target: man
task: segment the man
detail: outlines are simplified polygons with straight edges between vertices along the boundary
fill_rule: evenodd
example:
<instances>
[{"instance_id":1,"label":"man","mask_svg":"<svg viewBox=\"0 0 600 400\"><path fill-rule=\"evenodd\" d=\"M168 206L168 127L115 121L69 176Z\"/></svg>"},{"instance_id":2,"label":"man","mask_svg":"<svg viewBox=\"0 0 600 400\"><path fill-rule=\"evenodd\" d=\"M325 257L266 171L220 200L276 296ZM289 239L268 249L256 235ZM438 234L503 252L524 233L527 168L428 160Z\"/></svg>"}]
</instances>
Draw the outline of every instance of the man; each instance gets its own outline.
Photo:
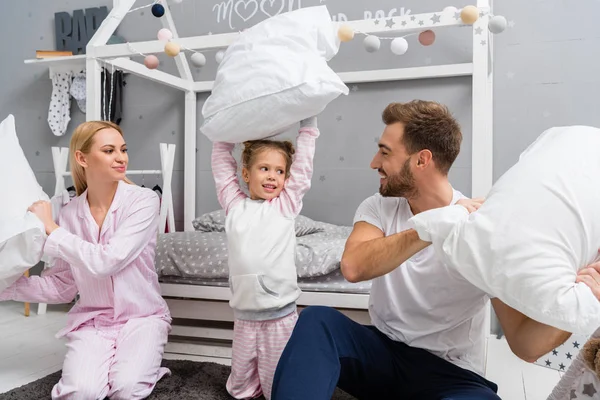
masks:
<instances>
[{"instance_id":1,"label":"man","mask_svg":"<svg viewBox=\"0 0 600 400\"><path fill-rule=\"evenodd\" d=\"M467 199L449 184L448 173L459 152L462 138L459 125L445 106L429 101L413 101L408 103L392 103L384 111L382 117L386 126L379 142L379 150L370 164L381 176L379 193L365 200L356 211L353 230L347 242L341 263L342 273L351 283L373 279L368 310L374 326L363 326L351 320L336 310L325 307L309 307L301 313L295 329L282 355L274 377L273 400L301 399L330 399L336 386L361 399L497 399L497 385L483 378L484 368L485 338L488 327L484 325L488 296L438 260L428 243L420 240L416 232L408 227L408 219L420 212L457 203L474 212L481 201ZM535 322L494 299L493 304L510 346L519 357L532 362L569 338L570 334Z\"/></svg>"}]
</instances>

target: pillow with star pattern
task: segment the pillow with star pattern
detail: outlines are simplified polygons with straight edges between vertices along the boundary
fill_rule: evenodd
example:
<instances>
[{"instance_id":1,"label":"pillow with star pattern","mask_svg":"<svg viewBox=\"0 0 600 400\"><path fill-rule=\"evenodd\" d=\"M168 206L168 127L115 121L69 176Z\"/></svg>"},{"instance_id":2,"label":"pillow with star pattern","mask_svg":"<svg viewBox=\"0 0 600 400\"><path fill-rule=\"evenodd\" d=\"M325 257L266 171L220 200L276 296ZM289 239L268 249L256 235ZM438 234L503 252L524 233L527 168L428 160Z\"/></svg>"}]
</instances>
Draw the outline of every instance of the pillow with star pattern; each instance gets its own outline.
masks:
<instances>
[{"instance_id":1,"label":"pillow with star pattern","mask_svg":"<svg viewBox=\"0 0 600 400\"><path fill-rule=\"evenodd\" d=\"M594 370L590 368L598 358L600 346L600 328L588 339L574 335L564 344L549 354L539 360L547 367L558 369L565 372L549 396L547 400L587 400L600 398L600 379L598 375L598 367ZM569 364L569 360L573 360L572 361L565 370L565 364ZM593 361L588 359L593 357Z\"/></svg>"}]
</instances>

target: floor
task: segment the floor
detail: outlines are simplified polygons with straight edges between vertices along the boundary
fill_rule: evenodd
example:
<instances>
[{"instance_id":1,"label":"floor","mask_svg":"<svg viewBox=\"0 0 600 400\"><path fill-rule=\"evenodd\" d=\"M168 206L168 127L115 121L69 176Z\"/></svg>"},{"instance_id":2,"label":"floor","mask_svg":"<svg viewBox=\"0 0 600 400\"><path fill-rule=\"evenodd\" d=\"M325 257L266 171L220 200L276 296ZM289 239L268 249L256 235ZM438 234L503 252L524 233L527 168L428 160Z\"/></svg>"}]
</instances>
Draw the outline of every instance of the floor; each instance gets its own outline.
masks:
<instances>
[{"instance_id":1,"label":"floor","mask_svg":"<svg viewBox=\"0 0 600 400\"><path fill-rule=\"evenodd\" d=\"M23 315L23 304L14 302L0 302L0 393L36 380L60 369L65 353L64 341L56 339L54 335L66 324L66 306L48 306L47 314L37 316L35 304L29 317ZM512 355L505 340L491 337L488 342L488 351L486 373L487 378L499 385L499 395L502 399L515 400L545 400L560 378L560 372L524 362Z\"/></svg>"}]
</instances>

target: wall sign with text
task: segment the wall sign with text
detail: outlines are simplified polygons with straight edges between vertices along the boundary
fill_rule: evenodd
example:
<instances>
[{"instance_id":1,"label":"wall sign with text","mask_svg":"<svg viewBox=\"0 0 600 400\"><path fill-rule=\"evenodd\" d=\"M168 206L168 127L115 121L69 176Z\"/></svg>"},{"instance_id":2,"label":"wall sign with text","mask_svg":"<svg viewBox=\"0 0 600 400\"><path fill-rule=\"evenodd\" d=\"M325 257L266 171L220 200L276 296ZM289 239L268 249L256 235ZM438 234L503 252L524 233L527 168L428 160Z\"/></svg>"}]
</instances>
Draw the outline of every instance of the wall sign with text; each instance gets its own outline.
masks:
<instances>
[{"instance_id":1,"label":"wall sign with text","mask_svg":"<svg viewBox=\"0 0 600 400\"><path fill-rule=\"evenodd\" d=\"M265 18L272 17L282 13L291 11L302 8L302 0L219 0L212 8L217 23L227 23L230 29L238 29L239 25L253 19L257 22ZM401 7L388 10L364 10L362 19L383 19L392 17L409 15L412 10ZM331 16L333 21L348 21L349 19L344 12L336 13Z\"/></svg>"},{"instance_id":2,"label":"wall sign with text","mask_svg":"<svg viewBox=\"0 0 600 400\"><path fill-rule=\"evenodd\" d=\"M230 29L235 29L236 20L239 22L245 22L256 16L270 17L280 14L280 13L302 8L302 0L225 0L217 3L213 6L213 11L216 15L217 23L227 22Z\"/></svg>"},{"instance_id":3,"label":"wall sign with text","mask_svg":"<svg viewBox=\"0 0 600 400\"><path fill-rule=\"evenodd\" d=\"M90 8L74 10L72 16L65 12L61 12L55 13L55 30L56 50L63 50L72 51L73 55L81 54L85 54L87 44L108 14L108 10L106 6Z\"/></svg>"}]
</instances>

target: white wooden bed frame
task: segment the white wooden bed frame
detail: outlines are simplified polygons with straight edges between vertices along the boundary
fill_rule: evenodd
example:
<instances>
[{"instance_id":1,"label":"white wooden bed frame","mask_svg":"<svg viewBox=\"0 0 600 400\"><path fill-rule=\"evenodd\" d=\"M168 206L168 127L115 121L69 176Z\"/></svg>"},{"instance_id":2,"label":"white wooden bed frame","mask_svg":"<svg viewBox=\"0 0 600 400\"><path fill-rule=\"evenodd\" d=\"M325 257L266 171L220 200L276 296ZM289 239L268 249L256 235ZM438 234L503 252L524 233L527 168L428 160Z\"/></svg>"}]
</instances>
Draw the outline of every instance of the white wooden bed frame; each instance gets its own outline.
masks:
<instances>
[{"instance_id":1,"label":"white wooden bed frame","mask_svg":"<svg viewBox=\"0 0 600 400\"><path fill-rule=\"evenodd\" d=\"M475 0L481 16L472 26L465 25L453 13L441 12L392 17L394 28L385 28L385 24L374 24L375 19L344 22L357 32L378 35L405 34L446 27L461 26L472 31L473 55L469 63L339 73L346 84L466 76L472 76L472 197L485 196L491 188L493 179L492 85L493 77L492 36L487 29L491 12L491 0ZM108 39L137 0L113 0L114 6L87 46L86 55L40 60L26 60L25 63L48 63L51 72L65 69L81 70L84 62L87 72L87 120L101 120L101 68L107 65L181 90L185 97L184 180L184 230L191 231L196 208L196 167L197 93L210 92L214 81L195 82L183 52L174 58L180 77L157 70L149 70L141 63L133 61L129 58L142 54L163 53L164 43L157 40L124 44L106 45ZM229 364L233 314L228 304L230 296L229 288L179 284L161 283L162 292L168 303L174 318L172 336L167 348L166 357L176 358L209 359ZM325 305L337 308L357 321L368 323L368 294L304 292L298 302L300 308L311 305ZM235 40L239 33L220 34L180 38L168 7L165 7L165 14L160 20L173 34L173 40L186 48L199 51L226 47ZM163 189L170 194L170 177L172 163ZM434 15L441 17L439 23L433 24ZM57 181L62 181L65 175L57 176ZM172 203L169 199L170 213L172 218ZM488 327L491 313L488 306ZM57 171L65 168L54 165Z\"/></svg>"}]
</instances>

